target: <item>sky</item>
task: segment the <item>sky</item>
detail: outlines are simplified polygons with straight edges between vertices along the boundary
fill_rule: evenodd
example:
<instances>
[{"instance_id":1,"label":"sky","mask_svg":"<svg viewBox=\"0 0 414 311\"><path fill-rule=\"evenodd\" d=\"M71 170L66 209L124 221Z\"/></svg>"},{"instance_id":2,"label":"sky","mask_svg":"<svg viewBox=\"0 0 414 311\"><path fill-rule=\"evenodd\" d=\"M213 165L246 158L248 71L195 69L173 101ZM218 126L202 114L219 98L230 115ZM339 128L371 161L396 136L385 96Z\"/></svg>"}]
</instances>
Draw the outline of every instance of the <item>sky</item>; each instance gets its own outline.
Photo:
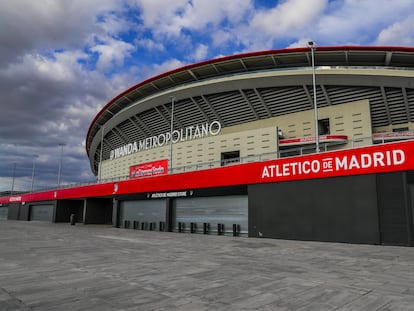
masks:
<instances>
[{"instance_id":1,"label":"sky","mask_svg":"<svg viewBox=\"0 0 414 311\"><path fill-rule=\"evenodd\" d=\"M91 171L85 149L85 137L92 120L107 102L126 89L152 76L186 65L223 56L253 51L306 46L308 41L315 41L317 46L360 45L414 46L414 0L281 0L277 1L255 0L165 0L1 0L0 8L0 191L26 191L31 189L38 190L57 186L59 175L61 184L71 184L96 180Z\"/></svg>"}]
</instances>

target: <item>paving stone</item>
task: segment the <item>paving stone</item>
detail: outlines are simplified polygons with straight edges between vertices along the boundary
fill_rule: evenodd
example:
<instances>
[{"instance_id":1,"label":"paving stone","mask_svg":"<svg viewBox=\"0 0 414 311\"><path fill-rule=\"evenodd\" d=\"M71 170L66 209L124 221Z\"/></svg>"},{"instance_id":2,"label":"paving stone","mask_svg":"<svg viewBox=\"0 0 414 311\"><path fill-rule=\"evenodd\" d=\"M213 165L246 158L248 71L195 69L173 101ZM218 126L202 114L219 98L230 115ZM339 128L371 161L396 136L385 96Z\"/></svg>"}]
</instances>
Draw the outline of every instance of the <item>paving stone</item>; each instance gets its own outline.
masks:
<instances>
[{"instance_id":1,"label":"paving stone","mask_svg":"<svg viewBox=\"0 0 414 311\"><path fill-rule=\"evenodd\" d=\"M293 241L194 234L184 234L118 229L109 226L56 224L43 222L0 221L0 311L7 310L155 310L192 310L270 310L414 310L414 248Z\"/></svg>"}]
</instances>

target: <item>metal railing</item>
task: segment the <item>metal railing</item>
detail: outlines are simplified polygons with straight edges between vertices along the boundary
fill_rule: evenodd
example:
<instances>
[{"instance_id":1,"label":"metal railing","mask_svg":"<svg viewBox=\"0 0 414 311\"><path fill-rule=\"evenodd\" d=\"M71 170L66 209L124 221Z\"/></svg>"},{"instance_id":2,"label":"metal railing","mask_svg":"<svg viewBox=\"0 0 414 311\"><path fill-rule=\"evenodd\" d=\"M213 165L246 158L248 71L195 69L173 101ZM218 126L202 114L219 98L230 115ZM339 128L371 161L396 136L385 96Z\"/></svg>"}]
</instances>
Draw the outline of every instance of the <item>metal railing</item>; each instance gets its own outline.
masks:
<instances>
[{"instance_id":1,"label":"metal railing","mask_svg":"<svg viewBox=\"0 0 414 311\"><path fill-rule=\"evenodd\" d=\"M242 164L256 162L260 162L278 159L279 158L285 158L314 153L316 147L312 145L306 145L301 147L278 150L280 151L271 152L230 159L205 162L174 167L170 170L169 174L176 174L194 171L216 168L231 165ZM65 188L95 184L122 181L131 179L128 174L123 176L120 176L87 182L74 184L61 185L61 188ZM348 145L351 144L351 148L343 148L346 149L350 149L374 144L371 137L372 136L348 141ZM344 142L334 143L321 143L321 152L337 150L339 145L344 145ZM139 178L152 178L153 176Z\"/></svg>"}]
</instances>

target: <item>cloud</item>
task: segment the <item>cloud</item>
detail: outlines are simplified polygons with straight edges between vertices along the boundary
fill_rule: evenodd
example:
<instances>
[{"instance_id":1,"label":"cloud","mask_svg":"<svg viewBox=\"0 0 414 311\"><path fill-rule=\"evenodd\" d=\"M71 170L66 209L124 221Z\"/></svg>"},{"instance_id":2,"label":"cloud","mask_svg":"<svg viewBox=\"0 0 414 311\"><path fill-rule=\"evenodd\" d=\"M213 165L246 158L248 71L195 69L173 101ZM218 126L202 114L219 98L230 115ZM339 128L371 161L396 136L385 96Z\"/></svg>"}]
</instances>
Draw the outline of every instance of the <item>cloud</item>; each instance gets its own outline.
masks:
<instances>
[{"instance_id":1,"label":"cloud","mask_svg":"<svg viewBox=\"0 0 414 311\"><path fill-rule=\"evenodd\" d=\"M310 0L306 1L306 6L302 0L291 0L282 2L270 10L261 10L255 14L249 26L256 32L265 34L269 36L280 37L294 36L299 32L309 28L323 10L325 9L328 2L327 0Z\"/></svg>"},{"instance_id":2,"label":"cloud","mask_svg":"<svg viewBox=\"0 0 414 311\"><path fill-rule=\"evenodd\" d=\"M95 0L85 1L81 0L63 1L47 1L15 0L13 1L2 1L0 5L0 19L1 23L0 32L0 65L5 62L15 59L29 51L59 48L64 49L78 48L82 46L85 41L91 33L100 33L103 31L100 24L96 22L97 17L107 12L120 9L120 3L108 0Z\"/></svg>"},{"instance_id":3,"label":"cloud","mask_svg":"<svg viewBox=\"0 0 414 311\"><path fill-rule=\"evenodd\" d=\"M261 8L253 13L247 25L241 25L233 31L233 36L236 36L243 46L245 51L267 49L271 49L276 42L285 42L299 36L305 32L309 31L310 25L314 24L317 19L326 7L328 2L327 0L309 0L305 2L300 0L288 0L286 1L281 1L272 8L269 9Z\"/></svg>"},{"instance_id":4,"label":"cloud","mask_svg":"<svg viewBox=\"0 0 414 311\"><path fill-rule=\"evenodd\" d=\"M252 8L251 1L245 0L235 0L231 1L213 0L206 1L200 0L194 0L185 6L183 12L175 17L172 24L175 25L177 29L184 29L209 31L209 26L215 27L227 20L229 24L236 24L243 20L248 10Z\"/></svg>"},{"instance_id":5,"label":"cloud","mask_svg":"<svg viewBox=\"0 0 414 311\"><path fill-rule=\"evenodd\" d=\"M10 189L11 167L16 162L16 188L22 190L27 189L33 155L37 155L36 162L36 185L53 185L57 179L57 166L59 154L59 143L65 143L63 158L62 180L73 182L93 179L85 152L84 141L89 124L95 115L107 101L131 83L131 76L127 70L121 74L112 73L109 77L106 73L115 67L121 67L125 60L135 48L133 44L122 39L120 35L131 27L129 19L122 16L125 12L125 3L103 0L45 1L14 0L0 2L0 101L2 105L2 121L0 125L0 146L2 151L0 155L0 191Z\"/></svg>"},{"instance_id":6,"label":"cloud","mask_svg":"<svg viewBox=\"0 0 414 311\"><path fill-rule=\"evenodd\" d=\"M119 66L123 65L125 58L130 56L130 53L136 48L131 44L121 40L116 40L112 38L108 38L103 44L99 44L92 47L89 49L93 52L97 52L99 54L99 58L96 65L99 70L104 71L115 66Z\"/></svg>"},{"instance_id":7,"label":"cloud","mask_svg":"<svg viewBox=\"0 0 414 311\"><path fill-rule=\"evenodd\" d=\"M330 45L353 43L357 44L362 42L369 45L374 43L377 39L378 34L392 25L398 23L402 19L406 19L406 16L414 11L414 2L405 0L396 0L391 2L387 0L367 0L363 1L353 0L335 1L331 2L325 14L318 19L318 24L316 27L316 34L320 42L326 42ZM398 34L395 41L402 37Z\"/></svg>"},{"instance_id":8,"label":"cloud","mask_svg":"<svg viewBox=\"0 0 414 311\"><path fill-rule=\"evenodd\" d=\"M149 38L142 38L137 40L137 45L141 47L146 50L153 51L164 51L165 49L165 47L162 42L157 42Z\"/></svg>"},{"instance_id":9,"label":"cloud","mask_svg":"<svg viewBox=\"0 0 414 311\"><path fill-rule=\"evenodd\" d=\"M413 28L414 22L414 14L409 16L405 19L401 21L398 21L384 29L380 32L376 41L377 45L397 45L414 46L414 32Z\"/></svg>"},{"instance_id":10,"label":"cloud","mask_svg":"<svg viewBox=\"0 0 414 311\"><path fill-rule=\"evenodd\" d=\"M159 74L175 69L182 67L186 64L177 59L170 59L160 64L155 64L152 68L151 76L154 75Z\"/></svg>"},{"instance_id":11,"label":"cloud","mask_svg":"<svg viewBox=\"0 0 414 311\"><path fill-rule=\"evenodd\" d=\"M173 24L173 20L176 18L176 14L182 11L186 6L188 2L187 0L164 1L165 0L137 0L132 3L141 10L140 18L143 22L143 26L151 30L155 33L173 34L177 35L180 31L180 29L176 29Z\"/></svg>"},{"instance_id":12,"label":"cloud","mask_svg":"<svg viewBox=\"0 0 414 311\"><path fill-rule=\"evenodd\" d=\"M184 29L195 31L210 32L208 25L216 27L226 20L231 24L238 23L242 21L249 10L253 9L252 1L248 0L234 0L230 1L214 0L204 1L206 0L195 0L191 1L183 0L172 1L154 0L139 0L135 2L142 12L141 17L145 27L151 29L156 36L169 37L179 37Z\"/></svg>"},{"instance_id":13,"label":"cloud","mask_svg":"<svg viewBox=\"0 0 414 311\"><path fill-rule=\"evenodd\" d=\"M206 58L206 57L208 53L208 46L204 44L199 44L195 50L193 56L193 60L196 61L200 61Z\"/></svg>"}]
</instances>

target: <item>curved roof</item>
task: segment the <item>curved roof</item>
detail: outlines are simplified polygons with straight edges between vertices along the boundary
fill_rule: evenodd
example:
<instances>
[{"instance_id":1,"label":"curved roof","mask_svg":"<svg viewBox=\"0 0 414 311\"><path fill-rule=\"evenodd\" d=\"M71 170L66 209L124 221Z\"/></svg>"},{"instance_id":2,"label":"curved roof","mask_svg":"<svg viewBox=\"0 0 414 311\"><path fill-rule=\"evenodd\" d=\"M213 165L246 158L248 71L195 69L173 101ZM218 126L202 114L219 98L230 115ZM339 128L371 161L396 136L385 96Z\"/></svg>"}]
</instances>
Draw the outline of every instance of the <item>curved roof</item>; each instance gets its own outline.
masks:
<instances>
[{"instance_id":1,"label":"curved roof","mask_svg":"<svg viewBox=\"0 0 414 311\"><path fill-rule=\"evenodd\" d=\"M150 78L135 85L124 91L107 103L95 117L91 123L86 138L86 149L89 156L89 146L98 129L117 113L134 102L158 92L184 84L225 75L246 72L269 69L295 67L305 67L310 65L310 48L294 48L292 49L272 50L239 54L205 61L178 68ZM315 65L320 66L327 65L350 66L365 66L408 67L414 67L414 48L404 47L374 46L338 46L336 47L316 47L315 52Z\"/></svg>"},{"instance_id":2,"label":"curved roof","mask_svg":"<svg viewBox=\"0 0 414 311\"><path fill-rule=\"evenodd\" d=\"M103 125L109 124L113 125L123 121L119 112L123 111L122 115L128 114L129 119L133 114L131 112L140 113L154 107L161 116L162 114L155 106L162 106L166 102L147 101L146 106L135 104L173 89L177 89L214 80L221 81L227 77L234 79L238 76L260 72L272 71L274 75L276 70L286 71L292 69L309 69L311 65L311 51L309 47L300 48L264 51L240 54L214 59L190 65L166 72L141 82L129 88L108 102L95 117L91 123L86 138L86 150L93 166L92 154L90 154L92 141L97 140L96 136ZM319 67L330 66L353 68L391 68L414 69L414 48L408 47L371 46L367 47L353 46L338 46L336 47L315 47L315 65ZM97 153L96 141L92 150ZM116 134L122 137L122 132ZM140 106L139 111L136 106ZM260 116L256 119L264 118Z\"/></svg>"}]
</instances>

